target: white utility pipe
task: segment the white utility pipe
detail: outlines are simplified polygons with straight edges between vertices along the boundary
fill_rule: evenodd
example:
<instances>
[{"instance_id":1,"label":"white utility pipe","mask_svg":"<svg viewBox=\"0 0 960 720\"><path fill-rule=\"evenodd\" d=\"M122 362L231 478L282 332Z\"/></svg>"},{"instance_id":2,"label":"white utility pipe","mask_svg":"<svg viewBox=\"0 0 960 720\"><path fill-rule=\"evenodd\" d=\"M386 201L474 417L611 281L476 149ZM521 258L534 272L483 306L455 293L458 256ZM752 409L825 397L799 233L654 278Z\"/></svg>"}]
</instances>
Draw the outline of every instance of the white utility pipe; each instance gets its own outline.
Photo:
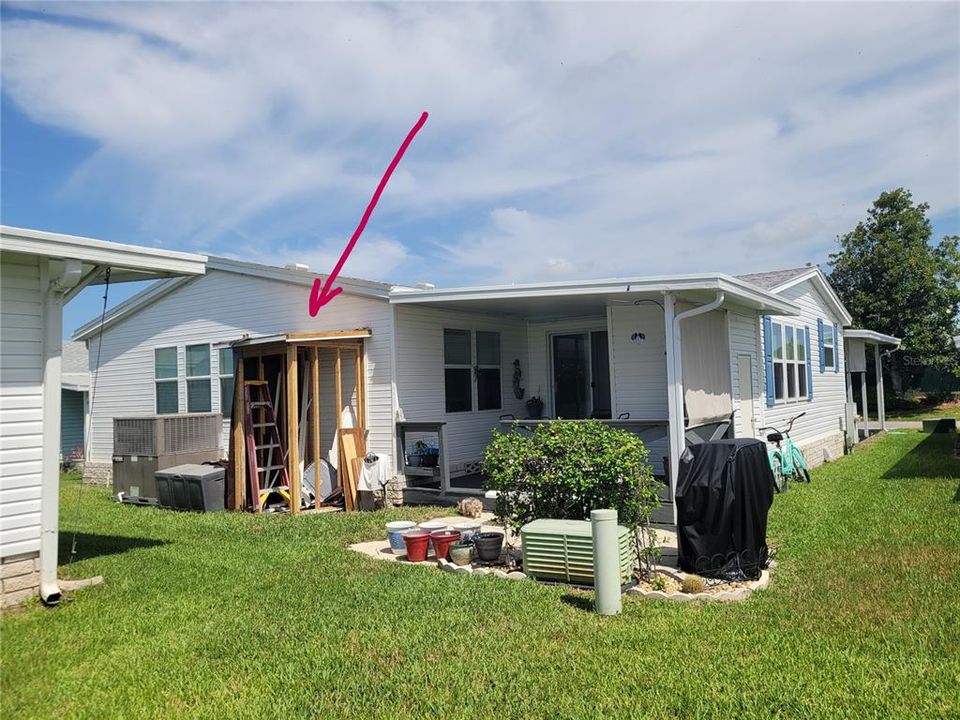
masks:
<instances>
[{"instance_id":1,"label":"white utility pipe","mask_svg":"<svg viewBox=\"0 0 960 720\"><path fill-rule=\"evenodd\" d=\"M57 577L58 555L60 442L61 430L62 310L64 293L80 281L82 266L78 260L68 259L61 262L50 261L48 267L43 319L44 331L43 406L43 450L41 470L41 535L40 558L40 597L46 605L56 605L62 596Z\"/></svg>"},{"instance_id":2,"label":"white utility pipe","mask_svg":"<svg viewBox=\"0 0 960 720\"><path fill-rule=\"evenodd\" d=\"M672 333L673 351L672 355L673 365L672 373L673 381L671 385L674 393L673 406L675 410L675 416L670 418L671 427L675 421L679 423L678 430L670 434L675 443L670 452L670 494L673 507L673 523L677 524L677 512L675 500L676 485L679 474L679 461L685 449L684 402L684 391L682 365L682 350L681 321L719 308L725 300L725 293L719 290L712 302L686 310L673 316Z\"/></svg>"},{"instance_id":3,"label":"white utility pipe","mask_svg":"<svg viewBox=\"0 0 960 720\"><path fill-rule=\"evenodd\" d=\"M621 613L622 605L619 564L620 560L618 530L618 512L613 509L597 509L591 511L591 518L593 549L595 608L599 615L614 615Z\"/></svg>"}]
</instances>

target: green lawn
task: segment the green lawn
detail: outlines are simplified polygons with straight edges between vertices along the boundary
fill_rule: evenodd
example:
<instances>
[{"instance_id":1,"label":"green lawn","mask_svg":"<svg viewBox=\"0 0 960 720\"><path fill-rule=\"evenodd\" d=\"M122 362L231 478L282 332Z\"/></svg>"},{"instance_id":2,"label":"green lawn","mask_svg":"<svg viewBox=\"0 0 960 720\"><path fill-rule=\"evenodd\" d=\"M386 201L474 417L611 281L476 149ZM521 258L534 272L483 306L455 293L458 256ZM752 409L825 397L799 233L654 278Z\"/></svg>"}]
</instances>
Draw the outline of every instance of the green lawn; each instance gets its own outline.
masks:
<instances>
[{"instance_id":1,"label":"green lawn","mask_svg":"<svg viewBox=\"0 0 960 720\"><path fill-rule=\"evenodd\" d=\"M386 519L426 517L427 510L289 517L257 517L241 514L193 515L113 504L106 489L85 489L77 561L62 574L76 577L104 574L106 584L81 591L55 611L36 606L2 616L2 717L7 718L414 718L828 718L946 718L960 715L960 460L951 457L952 436L908 432L883 436L853 456L814 472L814 482L776 498L770 529L782 547L771 587L743 604L688 604L626 601L622 616L602 619L588 611L590 595L534 583L459 576L368 559L344 549L346 544L377 535ZM77 485L63 483L63 545L73 530Z\"/></svg>"},{"instance_id":2,"label":"green lawn","mask_svg":"<svg viewBox=\"0 0 960 720\"><path fill-rule=\"evenodd\" d=\"M922 395L905 401L911 405L887 412L887 420L902 420L907 421L916 420L946 418L955 418L960 420L960 393L954 393L951 400L935 404L930 402Z\"/></svg>"}]
</instances>

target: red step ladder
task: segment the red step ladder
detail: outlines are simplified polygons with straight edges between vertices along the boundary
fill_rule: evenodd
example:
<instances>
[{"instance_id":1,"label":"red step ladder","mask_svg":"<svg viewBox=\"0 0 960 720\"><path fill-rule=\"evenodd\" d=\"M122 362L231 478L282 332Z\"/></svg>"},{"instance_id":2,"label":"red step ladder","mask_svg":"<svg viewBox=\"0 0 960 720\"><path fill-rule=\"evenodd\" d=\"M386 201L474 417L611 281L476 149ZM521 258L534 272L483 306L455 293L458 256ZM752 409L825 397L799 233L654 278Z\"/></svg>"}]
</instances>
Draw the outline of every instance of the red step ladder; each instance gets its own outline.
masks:
<instances>
[{"instance_id":1,"label":"red step ladder","mask_svg":"<svg viewBox=\"0 0 960 720\"><path fill-rule=\"evenodd\" d=\"M262 511L268 497L276 492L290 504L289 478L286 466L286 456L277 426L275 411L270 396L268 383L264 380L244 381L247 468L250 491L250 500L253 511L258 513ZM258 410L258 422L254 422L254 409Z\"/></svg>"}]
</instances>

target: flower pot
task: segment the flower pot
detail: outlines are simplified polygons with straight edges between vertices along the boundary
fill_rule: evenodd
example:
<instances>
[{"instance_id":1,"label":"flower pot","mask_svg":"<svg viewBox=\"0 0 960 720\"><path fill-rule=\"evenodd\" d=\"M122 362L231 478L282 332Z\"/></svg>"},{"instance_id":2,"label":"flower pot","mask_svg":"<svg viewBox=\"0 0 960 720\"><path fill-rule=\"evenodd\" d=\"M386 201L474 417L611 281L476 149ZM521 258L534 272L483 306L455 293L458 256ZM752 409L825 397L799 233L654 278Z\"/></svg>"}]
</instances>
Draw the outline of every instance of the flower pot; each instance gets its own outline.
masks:
<instances>
[{"instance_id":1,"label":"flower pot","mask_svg":"<svg viewBox=\"0 0 960 720\"><path fill-rule=\"evenodd\" d=\"M403 534L407 531L413 529L417 524L412 521L393 521L386 523L385 527L391 550L396 555L401 555L405 554L406 550L403 538Z\"/></svg>"},{"instance_id":2,"label":"flower pot","mask_svg":"<svg viewBox=\"0 0 960 720\"><path fill-rule=\"evenodd\" d=\"M437 531L448 529L448 525L442 521L436 520L429 520L420 523L417 528L425 530L428 534ZM431 541L428 546L432 548L433 544Z\"/></svg>"},{"instance_id":3,"label":"flower pot","mask_svg":"<svg viewBox=\"0 0 960 720\"><path fill-rule=\"evenodd\" d=\"M420 466L425 467L433 468L437 466L439 456L436 454L426 454L421 456L420 457Z\"/></svg>"},{"instance_id":4,"label":"flower pot","mask_svg":"<svg viewBox=\"0 0 960 720\"><path fill-rule=\"evenodd\" d=\"M481 524L478 522L464 522L452 524L452 529L461 532L461 541L466 542L470 542L475 535L480 532Z\"/></svg>"},{"instance_id":5,"label":"flower pot","mask_svg":"<svg viewBox=\"0 0 960 720\"><path fill-rule=\"evenodd\" d=\"M451 544L461 539L461 534L454 530L441 530L430 533L430 536L437 559L449 559L449 548Z\"/></svg>"},{"instance_id":6,"label":"flower pot","mask_svg":"<svg viewBox=\"0 0 960 720\"><path fill-rule=\"evenodd\" d=\"M526 404L527 411L530 419L541 419L542 417L544 405L542 401L528 400Z\"/></svg>"},{"instance_id":7,"label":"flower pot","mask_svg":"<svg viewBox=\"0 0 960 720\"><path fill-rule=\"evenodd\" d=\"M426 560L430 534L427 531L419 529L412 529L406 531L403 535L403 540L405 544L407 559L411 562L422 562Z\"/></svg>"},{"instance_id":8,"label":"flower pot","mask_svg":"<svg viewBox=\"0 0 960 720\"><path fill-rule=\"evenodd\" d=\"M475 535L473 541L479 560L486 562L494 562L499 560L504 539L504 534L496 532L483 532Z\"/></svg>"},{"instance_id":9,"label":"flower pot","mask_svg":"<svg viewBox=\"0 0 960 720\"><path fill-rule=\"evenodd\" d=\"M449 555L450 559L455 565L462 566L468 566L471 562L473 551L473 544L468 541L461 540L453 543L449 547Z\"/></svg>"},{"instance_id":10,"label":"flower pot","mask_svg":"<svg viewBox=\"0 0 960 720\"><path fill-rule=\"evenodd\" d=\"M419 467L421 464L421 456L414 454L406 454L406 465L413 467Z\"/></svg>"}]
</instances>

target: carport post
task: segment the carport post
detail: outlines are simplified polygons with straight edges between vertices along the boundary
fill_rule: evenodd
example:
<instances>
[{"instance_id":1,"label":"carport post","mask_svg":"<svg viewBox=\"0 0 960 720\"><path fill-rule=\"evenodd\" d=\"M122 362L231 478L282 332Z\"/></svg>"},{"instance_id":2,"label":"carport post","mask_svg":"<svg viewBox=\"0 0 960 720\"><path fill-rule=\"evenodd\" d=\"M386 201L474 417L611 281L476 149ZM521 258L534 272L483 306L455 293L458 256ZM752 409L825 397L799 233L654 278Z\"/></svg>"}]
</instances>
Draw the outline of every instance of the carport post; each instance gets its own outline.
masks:
<instances>
[{"instance_id":1,"label":"carport post","mask_svg":"<svg viewBox=\"0 0 960 720\"><path fill-rule=\"evenodd\" d=\"M874 345L875 353L876 388L877 398L877 412L881 431L886 431L885 406L883 381L881 359L880 344Z\"/></svg>"}]
</instances>

